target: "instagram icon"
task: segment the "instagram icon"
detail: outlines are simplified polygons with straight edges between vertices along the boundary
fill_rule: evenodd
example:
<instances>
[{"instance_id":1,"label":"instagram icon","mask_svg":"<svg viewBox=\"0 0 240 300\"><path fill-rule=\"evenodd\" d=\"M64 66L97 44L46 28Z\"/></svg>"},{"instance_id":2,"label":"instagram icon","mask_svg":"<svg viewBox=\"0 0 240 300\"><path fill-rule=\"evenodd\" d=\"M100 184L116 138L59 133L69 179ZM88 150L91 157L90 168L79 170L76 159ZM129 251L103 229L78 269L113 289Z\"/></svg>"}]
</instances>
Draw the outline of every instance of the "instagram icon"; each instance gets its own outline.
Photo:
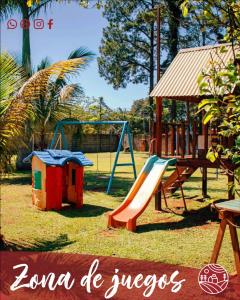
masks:
<instances>
[{"instance_id":1,"label":"instagram icon","mask_svg":"<svg viewBox=\"0 0 240 300\"><path fill-rule=\"evenodd\" d=\"M44 20L42 19L36 19L35 18L34 23L33 25L35 29L43 29L44 27Z\"/></svg>"}]
</instances>

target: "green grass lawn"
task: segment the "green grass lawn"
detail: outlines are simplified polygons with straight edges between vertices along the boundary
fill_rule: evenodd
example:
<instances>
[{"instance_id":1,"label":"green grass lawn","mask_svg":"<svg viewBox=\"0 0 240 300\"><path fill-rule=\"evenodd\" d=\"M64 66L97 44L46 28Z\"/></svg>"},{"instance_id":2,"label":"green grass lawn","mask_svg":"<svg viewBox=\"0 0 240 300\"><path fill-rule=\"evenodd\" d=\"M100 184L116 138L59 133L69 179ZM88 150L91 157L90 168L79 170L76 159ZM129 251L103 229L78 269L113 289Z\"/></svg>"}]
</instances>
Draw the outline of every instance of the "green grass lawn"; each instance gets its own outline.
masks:
<instances>
[{"instance_id":1,"label":"green grass lawn","mask_svg":"<svg viewBox=\"0 0 240 300\"><path fill-rule=\"evenodd\" d=\"M201 192L201 174L199 169L184 186L188 207L191 211L188 215L182 212L182 201L178 192L169 201L169 205L174 208L175 213L158 213L154 211L154 200L138 220L138 228L135 234L123 229L107 229L107 213L118 206L124 198L133 182L132 167L118 168L117 176L113 183L112 195L105 194L110 168L110 156L107 152L98 156L98 173L96 169L97 154L87 154L88 158L94 161L95 166L86 169L85 180L84 207L79 210L68 206L59 212L50 211L45 212L35 209L31 204L31 172L16 173L4 179L1 188L2 232L9 243L18 250L41 251L54 251L74 253L83 253L141 259L177 264L194 267L199 267L208 263L217 233L218 221L215 213L210 211L209 205L212 201L227 198L227 177L221 174L217 180L214 168L209 171L208 192L211 197L210 200L202 201ZM226 267L229 271L233 271L233 257L230 242L229 234L227 233L220 256L219 263ZM136 153L135 157L138 173L148 156L146 153ZM121 153L120 162L126 162L130 160L130 155ZM112 154L111 161L113 162L114 155ZM170 169L165 176L171 173Z\"/></svg>"}]
</instances>

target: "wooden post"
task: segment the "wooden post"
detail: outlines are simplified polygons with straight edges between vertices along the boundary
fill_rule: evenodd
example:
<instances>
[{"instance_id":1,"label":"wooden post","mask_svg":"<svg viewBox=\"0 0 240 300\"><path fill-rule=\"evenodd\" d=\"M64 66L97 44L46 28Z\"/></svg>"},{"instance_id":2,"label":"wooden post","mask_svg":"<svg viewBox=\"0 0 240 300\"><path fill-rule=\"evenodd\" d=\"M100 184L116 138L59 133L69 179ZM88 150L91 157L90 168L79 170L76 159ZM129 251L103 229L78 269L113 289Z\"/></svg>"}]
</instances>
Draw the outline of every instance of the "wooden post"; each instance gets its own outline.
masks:
<instances>
[{"instance_id":1,"label":"wooden post","mask_svg":"<svg viewBox=\"0 0 240 300\"><path fill-rule=\"evenodd\" d=\"M157 97L156 100L156 149L157 153L156 153L160 158L162 155L162 114L163 110L162 103L162 99L161 97Z\"/></svg>"},{"instance_id":2,"label":"wooden post","mask_svg":"<svg viewBox=\"0 0 240 300\"><path fill-rule=\"evenodd\" d=\"M181 158L184 158L185 156L186 140L185 129L185 125L183 122L181 125L181 141L182 139L181 146L182 149L181 150Z\"/></svg>"},{"instance_id":3,"label":"wooden post","mask_svg":"<svg viewBox=\"0 0 240 300\"><path fill-rule=\"evenodd\" d=\"M202 192L203 198L207 198L208 197L207 192L207 167L203 167L202 178ZM203 124L203 128L204 142L204 155L206 155L208 150L208 126Z\"/></svg>"},{"instance_id":4,"label":"wooden post","mask_svg":"<svg viewBox=\"0 0 240 300\"><path fill-rule=\"evenodd\" d=\"M171 126L171 156L174 156L174 149L175 151L174 146L174 141L175 129L173 123Z\"/></svg>"},{"instance_id":5,"label":"wooden post","mask_svg":"<svg viewBox=\"0 0 240 300\"><path fill-rule=\"evenodd\" d=\"M161 33L161 12L160 5L158 5L157 10L157 81L161 80L160 79L161 68L160 63L160 55L161 39L160 35Z\"/></svg>"},{"instance_id":6,"label":"wooden post","mask_svg":"<svg viewBox=\"0 0 240 300\"><path fill-rule=\"evenodd\" d=\"M192 158L196 158L196 153L197 137L197 124L195 118L193 121L193 131L192 146Z\"/></svg>"},{"instance_id":7,"label":"wooden post","mask_svg":"<svg viewBox=\"0 0 240 300\"><path fill-rule=\"evenodd\" d=\"M150 137L150 147L151 153L150 153L151 155L156 154L156 140L155 140L156 138L156 122L154 122L156 121L152 122L152 137ZM151 147L152 144L152 149ZM154 141L152 141L153 139Z\"/></svg>"},{"instance_id":8,"label":"wooden post","mask_svg":"<svg viewBox=\"0 0 240 300\"><path fill-rule=\"evenodd\" d=\"M176 144L176 154L179 155L180 151L180 128L178 124L176 126L177 139Z\"/></svg>"},{"instance_id":9,"label":"wooden post","mask_svg":"<svg viewBox=\"0 0 240 300\"><path fill-rule=\"evenodd\" d=\"M162 99L161 97L157 97L156 100L156 153L158 157L161 157L162 155L162 114L163 110L162 103ZM155 196L155 210L159 211L162 210L161 199L161 184L158 188L158 190Z\"/></svg>"},{"instance_id":10,"label":"wooden post","mask_svg":"<svg viewBox=\"0 0 240 300\"><path fill-rule=\"evenodd\" d=\"M165 127L165 155L168 156L168 124L166 124Z\"/></svg>"},{"instance_id":11,"label":"wooden post","mask_svg":"<svg viewBox=\"0 0 240 300\"><path fill-rule=\"evenodd\" d=\"M190 105L188 100L187 103L187 135L188 145L188 149L187 150L189 156L191 154L190 139Z\"/></svg>"},{"instance_id":12,"label":"wooden post","mask_svg":"<svg viewBox=\"0 0 240 300\"><path fill-rule=\"evenodd\" d=\"M161 157L162 153L162 99L158 97L157 96L156 103L156 107L157 105L156 112L156 151L158 156ZM160 56L161 36L160 38L161 30L161 11L160 4L157 8L157 79L159 82L161 73L160 67L161 69L160 62ZM157 210L161 210L161 185L160 185L157 192L155 196L155 209Z\"/></svg>"},{"instance_id":13,"label":"wooden post","mask_svg":"<svg viewBox=\"0 0 240 300\"><path fill-rule=\"evenodd\" d=\"M230 185L234 184L234 175L228 175L228 185L230 188ZM233 200L235 197L235 193L233 193L230 189L228 192L228 198L229 200ZM230 171L233 172L235 171L231 169Z\"/></svg>"}]
</instances>

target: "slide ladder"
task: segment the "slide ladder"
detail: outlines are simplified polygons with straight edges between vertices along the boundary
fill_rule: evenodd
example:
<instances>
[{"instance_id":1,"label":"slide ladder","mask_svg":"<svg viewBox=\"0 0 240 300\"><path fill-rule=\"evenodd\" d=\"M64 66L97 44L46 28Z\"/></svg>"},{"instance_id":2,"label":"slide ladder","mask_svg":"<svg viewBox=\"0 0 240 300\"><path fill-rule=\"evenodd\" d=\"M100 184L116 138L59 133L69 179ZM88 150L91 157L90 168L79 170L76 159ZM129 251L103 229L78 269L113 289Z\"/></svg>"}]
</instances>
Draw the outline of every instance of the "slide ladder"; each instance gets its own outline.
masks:
<instances>
[{"instance_id":1,"label":"slide ladder","mask_svg":"<svg viewBox=\"0 0 240 300\"><path fill-rule=\"evenodd\" d=\"M165 194L169 194L170 193L172 194L182 186L192 175L197 169L197 167L177 167L176 169L168 178L162 185L163 191L164 189Z\"/></svg>"}]
</instances>

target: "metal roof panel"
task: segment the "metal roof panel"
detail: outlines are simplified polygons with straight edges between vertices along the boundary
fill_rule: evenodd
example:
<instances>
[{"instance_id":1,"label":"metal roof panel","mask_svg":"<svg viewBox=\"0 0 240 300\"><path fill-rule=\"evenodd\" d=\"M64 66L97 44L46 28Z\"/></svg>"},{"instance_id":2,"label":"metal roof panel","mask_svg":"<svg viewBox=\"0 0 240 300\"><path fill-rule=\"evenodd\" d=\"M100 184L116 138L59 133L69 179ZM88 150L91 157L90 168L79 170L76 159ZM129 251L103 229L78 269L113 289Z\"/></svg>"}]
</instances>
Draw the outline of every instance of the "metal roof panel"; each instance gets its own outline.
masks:
<instances>
[{"instance_id":1,"label":"metal roof panel","mask_svg":"<svg viewBox=\"0 0 240 300\"><path fill-rule=\"evenodd\" d=\"M179 52L170 65L149 96L155 97L159 97L172 99L176 98L182 99L185 97L191 97L197 99L200 95L200 91L197 82L198 77L203 70L209 70L210 68L209 63L212 59L222 64L223 65L228 63L233 58L233 54L231 44L219 44L217 45L200 47L184 49L180 50ZM221 53L220 49L222 46L226 46L226 53ZM235 51L240 54L240 49L235 46Z\"/></svg>"}]
</instances>

